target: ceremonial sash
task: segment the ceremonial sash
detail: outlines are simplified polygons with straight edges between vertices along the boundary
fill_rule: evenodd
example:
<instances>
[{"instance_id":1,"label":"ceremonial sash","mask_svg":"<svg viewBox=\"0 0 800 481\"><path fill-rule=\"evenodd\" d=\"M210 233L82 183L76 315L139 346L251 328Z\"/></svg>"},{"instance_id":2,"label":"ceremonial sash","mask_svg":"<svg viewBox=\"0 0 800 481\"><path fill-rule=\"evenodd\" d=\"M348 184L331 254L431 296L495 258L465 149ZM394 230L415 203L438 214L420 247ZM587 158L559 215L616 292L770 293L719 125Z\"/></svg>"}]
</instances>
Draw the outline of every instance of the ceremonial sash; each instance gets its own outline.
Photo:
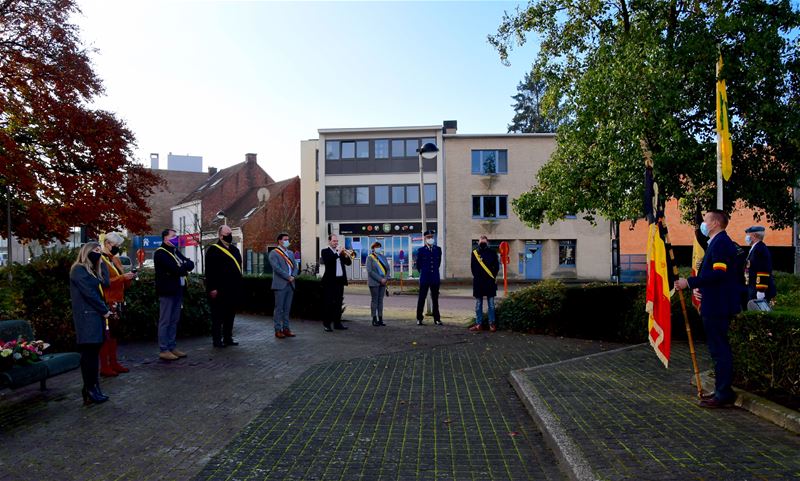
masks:
<instances>
[{"instance_id":1,"label":"ceremonial sash","mask_svg":"<svg viewBox=\"0 0 800 481\"><path fill-rule=\"evenodd\" d=\"M111 270L112 268L118 277L121 274L112 261L109 260L106 256L107 255L102 255L101 257Z\"/></svg>"},{"instance_id":2,"label":"ceremonial sash","mask_svg":"<svg viewBox=\"0 0 800 481\"><path fill-rule=\"evenodd\" d=\"M377 261L380 268L384 277L386 277L387 273L387 268L383 263L375 254L371 254L370 257L371 257L376 261Z\"/></svg>"},{"instance_id":3,"label":"ceremonial sash","mask_svg":"<svg viewBox=\"0 0 800 481\"><path fill-rule=\"evenodd\" d=\"M173 254L168 250L162 247L159 247L159 248L155 250L162 250L166 252L168 254L175 260L178 267L181 267L181 263L175 255ZM187 286L188 284L188 279L183 280ZM188 276L182 276L180 277L184 277L188 278Z\"/></svg>"},{"instance_id":4,"label":"ceremonial sash","mask_svg":"<svg viewBox=\"0 0 800 481\"><path fill-rule=\"evenodd\" d=\"M212 246L214 246L221 250L223 252L229 257L233 260L237 267L241 274L242 270L242 269L239 263L236 259L231 253L231 252L224 248L218 244L212 244Z\"/></svg>"},{"instance_id":5,"label":"ceremonial sash","mask_svg":"<svg viewBox=\"0 0 800 481\"><path fill-rule=\"evenodd\" d=\"M490 270L484 263L482 259L478 253L477 250L473 250L473 255L484 270L492 279L495 279L495 277Z\"/></svg>"},{"instance_id":6,"label":"ceremonial sash","mask_svg":"<svg viewBox=\"0 0 800 481\"><path fill-rule=\"evenodd\" d=\"M278 253L286 262L288 267L289 267L290 273L293 272L294 267L294 263L280 248L276 248L278 249L275 249Z\"/></svg>"}]
</instances>

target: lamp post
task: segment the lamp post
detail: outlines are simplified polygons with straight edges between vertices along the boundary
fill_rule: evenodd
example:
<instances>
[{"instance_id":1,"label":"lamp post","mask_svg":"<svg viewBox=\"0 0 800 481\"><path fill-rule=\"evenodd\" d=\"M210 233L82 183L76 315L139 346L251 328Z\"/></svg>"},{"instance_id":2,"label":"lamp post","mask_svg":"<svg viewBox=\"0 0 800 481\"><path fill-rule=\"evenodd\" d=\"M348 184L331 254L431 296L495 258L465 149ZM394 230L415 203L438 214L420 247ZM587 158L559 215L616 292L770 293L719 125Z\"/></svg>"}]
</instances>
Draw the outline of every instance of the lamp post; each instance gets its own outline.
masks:
<instances>
[{"instance_id":1,"label":"lamp post","mask_svg":"<svg viewBox=\"0 0 800 481\"><path fill-rule=\"evenodd\" d=\"M435 158L439 150L435 144L429 142L417 149L418 154L420 181L420 194L421 216L421 232L424 238L424 233L426 230L426 211L424 191L423 166L423 159L431 159Z\"/></svg>"},{"instance_id":2,"label":"lamp post","mask_svg":"<svg viewBox=\"0 0 800 481\"><path fill-rule=\"evenodd\" d=\"M216 215L217 219L223 220L224 225L227 225L227 220L226 215L224 211L219 211Z\"/></svg>"}]
</instances>

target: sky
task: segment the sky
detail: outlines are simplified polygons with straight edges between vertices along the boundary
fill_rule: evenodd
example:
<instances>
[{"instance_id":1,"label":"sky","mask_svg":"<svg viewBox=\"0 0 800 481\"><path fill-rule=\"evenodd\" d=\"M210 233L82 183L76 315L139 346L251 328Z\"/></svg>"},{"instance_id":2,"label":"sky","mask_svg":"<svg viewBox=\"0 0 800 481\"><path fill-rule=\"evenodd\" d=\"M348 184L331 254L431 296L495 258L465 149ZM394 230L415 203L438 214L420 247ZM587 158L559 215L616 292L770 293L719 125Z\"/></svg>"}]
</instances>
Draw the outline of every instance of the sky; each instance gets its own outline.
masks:
<instances>
[{"instance_id":1,"label":"sky","mask_svg":"<svg viewBox=\"0 0 800 481\"><path fill-rule=\"evenodd\" d=\"M319 128L439 125L445 120L458 120L458 133L504 133L513 116L512 95L535 58L537 45L530 43L511 52L507 68L485 38L497 29L505 11L513 12L519 2L330 2L78 0L82 13L76 18L85 46L95 50L92 56L95 71L103 81L106 93L94 106L114 112L133 131L137 139L137 159L149 166L149 153L160 153L161 167L165 169L167 153L203 156L203 168L224 168L243 161L247 152L258 153L258 162L276 181L300 174L300 141L317 138Z\"/></svg>"}]
</instances>

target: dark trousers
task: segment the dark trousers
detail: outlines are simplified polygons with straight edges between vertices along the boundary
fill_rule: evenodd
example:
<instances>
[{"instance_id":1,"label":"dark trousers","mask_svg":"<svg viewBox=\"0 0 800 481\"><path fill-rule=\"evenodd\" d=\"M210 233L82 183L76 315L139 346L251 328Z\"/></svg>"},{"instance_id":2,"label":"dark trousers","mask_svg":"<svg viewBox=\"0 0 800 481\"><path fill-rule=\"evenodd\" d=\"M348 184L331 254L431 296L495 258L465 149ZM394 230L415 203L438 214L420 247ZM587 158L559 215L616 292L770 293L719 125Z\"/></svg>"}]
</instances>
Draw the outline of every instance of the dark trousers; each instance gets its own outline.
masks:
<instances>
[{"instance_id":1,"label":"dark trousers","mask_svg":"<svg viewBox=\"0 0 800 481\"><path fill-rule=\"evenodd\" d=\"M438 302L440 283L433 284L421 283L420 282L416 316L418 321L423 319L423 310L429 289L431 294L433 315L435 322L440 322L440 315Z\"/></svg>"},{"instance_id":2,"label":"dark trousers","mask_svg":"<svg viewBox=\"0 0 800 481\"><path fill-rule=\"evenodd\" d=\"M324 302L326 315L323 321L324 326L330 327L331 323L335 326L341 325L341 311L343 303L344 285L345 277L334 278L324 284L323 289Z\"/></svg>"},{"instance_id":3,"label":"dark trousers","mask_svg":"<svg viewBox=\"0 0 800 481\"><path fill-rule=\"evenodd\" d=\"M77 349L81 356L80 365L84 389L89 389L99 383L99 352L103 343L87 343L85 344L77 344Z\"/></svg>"},{"instance_id":4,"label":"dark trousers","mask_svg":"<svg viewBox=\"0 0 800 481\"><path fill-rule=\"evenodd\" d=\"M719 401L726 402L732 402L735 398L735 394L732 388L733 368L732 353L728 338L729 319L722 317L703 317L703 322L710 354L714 362L715 374L715 396Z\"/></svg>"},{"instance_id":5,"label":"dark trousers","mask_svg":"<svg viewBox=\"0 0 800 481\"><path fill-rule=\"evenodd\" d=\"M218 290L216 298L213 299L209 298L209 304L211 313L212 327L212 339L216 344L222 340L229 341L233 339L232 334L235 315L235 300L232 294Z\"/></svg>"}]
</instances>

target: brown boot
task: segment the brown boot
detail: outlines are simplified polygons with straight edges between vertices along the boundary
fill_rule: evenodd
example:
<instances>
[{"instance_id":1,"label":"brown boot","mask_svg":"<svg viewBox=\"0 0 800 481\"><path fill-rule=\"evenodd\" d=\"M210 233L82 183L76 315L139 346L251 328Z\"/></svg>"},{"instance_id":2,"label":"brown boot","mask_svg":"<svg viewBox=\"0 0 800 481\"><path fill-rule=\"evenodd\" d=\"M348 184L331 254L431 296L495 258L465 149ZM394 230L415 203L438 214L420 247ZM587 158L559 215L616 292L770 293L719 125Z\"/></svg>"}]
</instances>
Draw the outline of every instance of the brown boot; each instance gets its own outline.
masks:
<instances>
[{"instance_id":1,"label":"brown boot","mask_svg":"<svg viewBox=\"0 0 800 481\"><path fill-rule=\"evenodd\" d=\"M119 363L117 357L117 351L118 345L117 340L113 338L109 338L106 342L109 346L109 362L111 367L115 372L120 373L128 373L130 370Z\"/></svg>"},{"instance_id":2,"label":"brown boot","mask_svg":"<svg viewBox=\"0 0 800 481\"><path fill-rule=\"evenodd\" d=\"M99 355L100 371L100 375L104 377L113 377L118 375L117 373L111 366L109 359L110 344L108 340L107 340L102 344Z\"/></svg>"}]
</instances>

